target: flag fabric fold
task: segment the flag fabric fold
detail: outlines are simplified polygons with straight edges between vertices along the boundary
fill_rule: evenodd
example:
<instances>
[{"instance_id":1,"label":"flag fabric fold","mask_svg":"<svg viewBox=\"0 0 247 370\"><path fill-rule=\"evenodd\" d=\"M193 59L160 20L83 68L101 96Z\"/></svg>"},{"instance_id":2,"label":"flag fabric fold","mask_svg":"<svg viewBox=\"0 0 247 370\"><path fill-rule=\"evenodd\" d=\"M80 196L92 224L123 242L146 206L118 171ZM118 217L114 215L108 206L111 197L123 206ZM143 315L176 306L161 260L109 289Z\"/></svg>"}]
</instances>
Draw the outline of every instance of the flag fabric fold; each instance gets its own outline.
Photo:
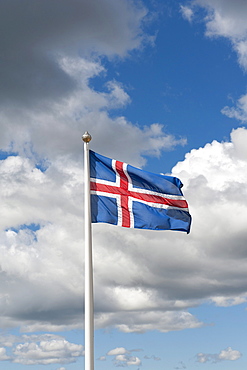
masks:
<instances>
[{"instance_id":1,"label":"flag fabric fold","mask_svg":"<svg viewBox=\"0 0 247 370\"><path fill-rule=\"evenodd\" d=\"M108 158L90 150L90 181L92 222L96 223L100 222L107 223L129 228L140 228L156 230L175 230L190 233L191 219L187 203L183 196L181 189L183 185L178 178L169 176L154 174L134 167L125 163Z\"/></svg>"}]
</instances>

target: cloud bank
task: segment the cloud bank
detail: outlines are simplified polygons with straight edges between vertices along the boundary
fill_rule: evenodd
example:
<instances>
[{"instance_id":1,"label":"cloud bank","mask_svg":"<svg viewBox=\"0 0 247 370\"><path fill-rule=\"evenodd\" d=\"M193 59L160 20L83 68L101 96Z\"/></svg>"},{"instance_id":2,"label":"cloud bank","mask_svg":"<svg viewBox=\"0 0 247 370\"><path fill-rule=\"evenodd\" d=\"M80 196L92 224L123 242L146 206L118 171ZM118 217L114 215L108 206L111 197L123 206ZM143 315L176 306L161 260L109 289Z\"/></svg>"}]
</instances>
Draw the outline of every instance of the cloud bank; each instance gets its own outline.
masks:
<instances>
[{"instance_id":1,"label":"cloud bank","mask_svg":"<svg viewBox=\"0 0 247 370\"><path fill-rule=\"evenodd\" d=\"M245 146L247 131L244 127L233 131L229 142L214 142L187 154L185 160L174 167L172 174L182 179L193 219L192 232L188 236L181 233L121 229L110 225L93 225L94 243L95 294L96 326L100 328L112 326L124 332L141 332L158 329L163 332L197 327L203 325L187 310L207 300L224 306L246 302L246 228L247 206L246 202L247 184L247 155ZM45 171L38 169L30 159L15 155L1 161L1 201L4 206L2 210L1 255L1 322L4 327L20 325L27 331L40 330L56 330L81 326L82 322L78 320L83 309L83 224L83 170L81 164L73 160L53 161Z\"/></svg>"},{"instance_id":2,"label":"cloud bank","mask_svg":"<svg viewBox=\"0 0 247 370\"><path fill-rule=\"evenodd\" d=\"M92 79L108 73L99 56L122 58L141 47L147 38L143 30L146 9L129 1L73 1L70 12L66 13L66 2L31 1L15 2L1 3L1 27L8 30L1 41L6 49L1 87L6 92L0 116L1 127L0 196L1 201L0 264L0 317L3 328L21 327L25 332L62 330L83 327L83 283L83 175L81 134L88 129L93 136L92 148L108 156L139 166L145 165L145 154L157 156L164 150L171 149L178 145L184 145L186 141L165 132L161 124L153 122L143 128L127 121L125 117L109 113L130 103L130 96L120 81L110 79L102 92L93 87ZM206 300L221 305L237 304L245 301L247 289L246 279L247 155L246 149L247 129L241 128L233 131L229 141L208 143L205 147L192 150L171 172L182 180L193 218L192 233L188 236L180 233L158 232L120 229L109 225L94 225L95 315L97 328L115 327L124 332L144 332L150 330L168 331L199 327L203 324L188 311ZM28 344L16 348L16 356L23 361L32 361L31 353L47 352L49 345L36 344L35 348ZM219 29L211 24L208 28L208 34L220 34ZM138 364L138 359L122 357L118 361ZM72 347L63 343L62 358L68 358L64 351ZM8 355L3 348L0 354L6 360ZM9 24L16 19L14 28L9 31ZM36 23L36 13L42 14ZM114 39L109 33L115 30ZM25 359L23 352L30 355ZM224 37L229 37L230 30ZM53 25L55 19L56 31Z\"/></svg>"}]
</instances>

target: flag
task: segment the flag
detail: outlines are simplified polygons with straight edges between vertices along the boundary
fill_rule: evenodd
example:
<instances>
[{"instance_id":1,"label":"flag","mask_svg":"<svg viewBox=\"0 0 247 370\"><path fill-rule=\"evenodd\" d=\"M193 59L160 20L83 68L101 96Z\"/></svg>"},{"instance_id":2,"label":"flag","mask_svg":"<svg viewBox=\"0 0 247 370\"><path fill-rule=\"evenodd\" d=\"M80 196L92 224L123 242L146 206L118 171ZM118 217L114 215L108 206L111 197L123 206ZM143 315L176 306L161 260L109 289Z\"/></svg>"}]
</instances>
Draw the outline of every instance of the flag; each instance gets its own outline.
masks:
<instances>
[{"instance_id":1,"label":"flag","mask_svg":"<svg viewBox=\"0 0 247 370\"><path fill-rule=\"evenodd\" d=\"M188 209L188 205L181 192L182 184L178 178L174 177L151 173L134 167L123 162L108 158L90 150L89 154L90 162L90 180L91 202L91 215L93 223L103 222L129 228L139 228L157 230L175 230L189 232L191 223L191 217Z\"/></svg>"}]
</instances>

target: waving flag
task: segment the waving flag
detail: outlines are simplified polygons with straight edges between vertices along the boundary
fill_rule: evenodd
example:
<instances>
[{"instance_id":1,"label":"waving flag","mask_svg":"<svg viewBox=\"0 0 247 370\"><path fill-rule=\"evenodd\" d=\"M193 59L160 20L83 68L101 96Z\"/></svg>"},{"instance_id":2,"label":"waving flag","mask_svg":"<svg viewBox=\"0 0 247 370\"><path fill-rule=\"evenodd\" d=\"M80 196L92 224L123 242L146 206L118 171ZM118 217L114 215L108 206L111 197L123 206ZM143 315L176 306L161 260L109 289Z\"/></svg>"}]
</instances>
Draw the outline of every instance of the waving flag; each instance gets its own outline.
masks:
<instances>
[{"instance_id":1,"label":"waving flag","mask_svg":"<svg viewBox=\"0 0 247 370\"><path fill-rule=\"evenodd\" d=\"M118 161L105 157L90 150L90 179L91 201L92 222L96 223L100 222L113 224L129 228L140 228L158 230L174 230L190 232L191 217L188 209L188 205L181 192L182 184L178 178L150 173L134 167L123 162Z\"/></svg>"}]
</instances>

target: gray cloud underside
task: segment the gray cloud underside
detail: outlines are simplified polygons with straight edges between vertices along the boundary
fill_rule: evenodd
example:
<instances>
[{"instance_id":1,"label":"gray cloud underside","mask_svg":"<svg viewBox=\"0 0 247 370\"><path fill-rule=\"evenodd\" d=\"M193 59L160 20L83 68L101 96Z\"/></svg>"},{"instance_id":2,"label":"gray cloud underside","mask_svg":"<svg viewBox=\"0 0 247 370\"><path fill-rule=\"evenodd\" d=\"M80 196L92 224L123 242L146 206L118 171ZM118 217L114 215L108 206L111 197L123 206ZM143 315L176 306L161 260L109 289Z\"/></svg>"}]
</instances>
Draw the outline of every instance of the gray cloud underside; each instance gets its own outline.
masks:
<instances>
[{"instance_id":1,"label":"gray cloud underside","mask_svg":"<svg viewBox=\"0 0 247 370\"><path fill-rule=\"evenodd\" d=\"M124 56L131 50L140 45L143 35L140 25L142 19L146 13L145 8L134 6L131 1L93 0L56 0L52 2L48 0L25 1L12 0L0 2L0 28L1 38L0 42L1 58L0 83L0 98L1 104L18 104L31 106L44 100L56 99L67 96L76 88L77 82L63 71L58 61L61 55L74 56L84 56L94 52L99 55L112 55Z\"/></svg>"}]
</instances>

